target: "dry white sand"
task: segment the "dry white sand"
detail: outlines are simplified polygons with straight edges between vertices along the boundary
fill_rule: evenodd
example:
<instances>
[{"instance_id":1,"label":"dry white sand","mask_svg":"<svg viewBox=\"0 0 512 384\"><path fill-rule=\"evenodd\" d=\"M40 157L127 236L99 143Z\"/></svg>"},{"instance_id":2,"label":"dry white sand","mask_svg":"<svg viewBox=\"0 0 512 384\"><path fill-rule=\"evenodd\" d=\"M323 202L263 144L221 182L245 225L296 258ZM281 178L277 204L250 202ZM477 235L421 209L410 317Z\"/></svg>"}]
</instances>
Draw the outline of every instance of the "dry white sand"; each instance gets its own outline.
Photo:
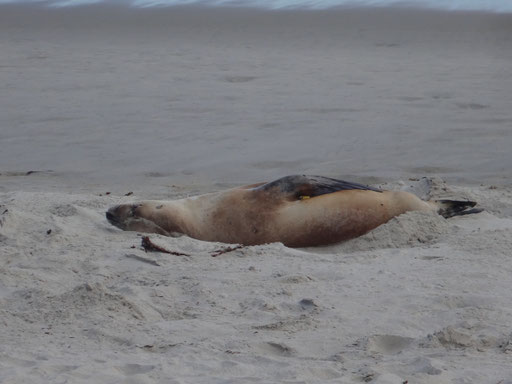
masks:
<instances>
[{"instance_id":1,"label":"dry white sand","mask_svg":"<svg viewBox=\"0 0 512 384\"><path fill-rule=\"evenodd\" d=\"M509 16L396 11L300 13L207 12L196 10L135 12L106 8L42 11L32 7L0 7L0 383L331 383L512 384L512 189L510 185L512 122L510 103L512 56ZM328 247L295 250L276 244L242 248L213 258L211 254L227 245L151 235L153 242L185 256L143 252L140 233L120 231L106 222L103 212L113 204L151 198L173 198L215 190L229 184L258 181L294 172L320 173L331 176L356 175L356 181L404 180L437 172L451 182L435 181L433 196L478 200L485 213L446 220L437 215L410 213L397 218L356 240ZM25 174L36 169L54 172ZM400 188L399 182L383 187Z\"/></svg>"},{"instance_id":2,"label":"dry white sand","mask_svg":"<svg viewBox=\"0 0 512 384\"><path fill-rule=\"evenodd\" d=\"M103 216L106 206L138 199L134 196L127 197L15 191L0 195L0 228L1 254L0 279L0 383L92 382L175 383L326 383L374 382L379 383L512 383L512 293L512 216L510 211L512 190L462 187L437 192L437 196L459 196L477 199L487 212L448 220L434 214L412 213L401 216L358 239L330 247L303 250L286 248L280 244L247 247L215 257L210 254L227 246L184 238L169 238L151 234L152 241L170 250L191 255L185 256L143 252L140 233L121 231L109 225Z\"/></svg>"}]
</instances>

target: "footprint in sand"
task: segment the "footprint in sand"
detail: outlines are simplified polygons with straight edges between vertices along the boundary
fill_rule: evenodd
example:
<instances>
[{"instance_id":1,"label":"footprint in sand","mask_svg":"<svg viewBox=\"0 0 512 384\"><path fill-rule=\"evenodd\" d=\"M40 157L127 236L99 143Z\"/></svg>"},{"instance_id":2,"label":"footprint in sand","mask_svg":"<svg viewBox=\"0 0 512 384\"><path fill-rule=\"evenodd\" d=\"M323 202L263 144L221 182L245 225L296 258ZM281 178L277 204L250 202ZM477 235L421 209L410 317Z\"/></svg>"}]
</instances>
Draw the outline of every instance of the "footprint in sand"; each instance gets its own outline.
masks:
<instances>
[{"instance_id":1,"label":"footprint in sand","mask_svg":"<svg viewBox=\"0 0 512 384\"><path fill-rule=\"evenodd\" d=\"M405 337L393 335L376 335L368 337L368 340L366 349L370 352L384 354L396 354L401 352L405 349L410 345L411 345L414 339L412 338Z\"/></svg>"},{"instance_id":2,"label":"footprint in sand","mask_svg":"<svg viewBox=\"0 0 512 384\"><path fill-rule=\"evenodd\" d=\"M72 205L68 204L65 204L61 205L56 205L50 209L50 213L57 216L62 217L69 217L77 214L78 212L76 208Z\"/></svg>"},{"instance_id":3,"label":"footprint in sand","mask_svg":"<svg viewBox=\"0 0 512 384\"><path fill-rule=\"evenodd\" d=\"M302 275L298 274L300 275L289 275L282 278L280 280L281 283L290 284L294 284L309 283L315 280L311 277L306 275Z\"/></svg>"},{"instance_id":4,"label":"footprint in sand","mask_svg":"<svg viewBox=\"0 0 512 384\"><path fill-rule=\"evenodd\" d=\"M292 348L282 343L270 342L259 344L257 348L262 354L267 355L281 356L288 357L292 356L295 352Z\"/></svg>"},{"instance_id":5,"label":"footprint in sand","mask_svg":"<svg viewBox=\"0 0 512 384\"><path fill-rule=\"evenodd\" d=\"M117 367L120 371L126 375L130 375L144 374L150 372L156 367L153 365L129 364L125 364L127 365Z\"/></svg>"}]
</instances>

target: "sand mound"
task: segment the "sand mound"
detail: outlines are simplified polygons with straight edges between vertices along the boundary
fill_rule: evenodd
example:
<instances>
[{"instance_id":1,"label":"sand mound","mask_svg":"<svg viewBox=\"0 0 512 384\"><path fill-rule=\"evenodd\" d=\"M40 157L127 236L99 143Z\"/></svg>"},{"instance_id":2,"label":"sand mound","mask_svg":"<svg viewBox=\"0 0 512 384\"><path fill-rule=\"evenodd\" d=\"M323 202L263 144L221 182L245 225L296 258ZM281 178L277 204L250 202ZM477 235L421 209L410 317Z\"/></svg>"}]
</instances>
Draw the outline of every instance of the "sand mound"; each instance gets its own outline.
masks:
<instances>
[{"instance_id":1,"label":"sand mound","mask_svg":"<svg viewBox=\"0 0 512 384\"><path fill-rule=\"evenodd\" d=\"M431 245L440 241L455 231L455 228L445 219L441 216L433 212L408 212L395 218L360 237L340 244L328 247L324 247L324 251L349 253L354 252L361 252L389 248L406 248Z\"/></svg>"}]
</instances>

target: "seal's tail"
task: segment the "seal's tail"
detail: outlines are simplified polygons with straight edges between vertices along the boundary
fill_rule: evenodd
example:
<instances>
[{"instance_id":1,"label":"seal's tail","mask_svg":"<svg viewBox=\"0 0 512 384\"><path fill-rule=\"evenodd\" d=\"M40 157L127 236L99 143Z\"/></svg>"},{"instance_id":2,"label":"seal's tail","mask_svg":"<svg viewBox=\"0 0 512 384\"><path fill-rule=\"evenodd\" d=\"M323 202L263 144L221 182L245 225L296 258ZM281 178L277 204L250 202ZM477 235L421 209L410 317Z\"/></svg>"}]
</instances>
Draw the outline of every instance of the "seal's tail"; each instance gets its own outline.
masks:
<instances>
[{"instance_id":1,"label":"seal's tail","mask_svg":"<svg viewBox=\"0 0 512 384\"><path fill-rule=\"evenodd\" d=\"M473 208L476 204L476 202L470 201L441 200L435 200L436 205L438 208L438 213L444 217L447 218L464 215L478 213L483 211L483 209L477 208Z\"/></svg>"}]
</instances>

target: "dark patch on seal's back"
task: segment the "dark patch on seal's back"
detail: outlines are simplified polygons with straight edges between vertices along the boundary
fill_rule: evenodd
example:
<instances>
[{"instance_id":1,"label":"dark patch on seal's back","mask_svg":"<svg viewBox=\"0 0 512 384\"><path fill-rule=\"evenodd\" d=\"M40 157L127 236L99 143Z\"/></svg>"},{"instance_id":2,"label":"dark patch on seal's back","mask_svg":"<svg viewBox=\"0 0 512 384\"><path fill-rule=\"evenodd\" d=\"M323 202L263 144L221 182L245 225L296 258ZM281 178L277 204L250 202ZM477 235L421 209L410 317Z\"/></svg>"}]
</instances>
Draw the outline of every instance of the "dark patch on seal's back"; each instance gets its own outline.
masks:
<instances>
[{"instance_id":1,"label":"dark patch on seal's back","mask_svg":"<svg viewBox=\"0 0 512 384\"><path fill-rule=\"evenodd\" d=\"M320 176L295 175L291 175L272 181L253 189L260 191L277 191L284 195L290 199L299 199L303 196L313 197L336 192L346 190L368 190L378 192L382 192L381 190L361 184L357 183Z\"/></svg>"}]
</instances>

